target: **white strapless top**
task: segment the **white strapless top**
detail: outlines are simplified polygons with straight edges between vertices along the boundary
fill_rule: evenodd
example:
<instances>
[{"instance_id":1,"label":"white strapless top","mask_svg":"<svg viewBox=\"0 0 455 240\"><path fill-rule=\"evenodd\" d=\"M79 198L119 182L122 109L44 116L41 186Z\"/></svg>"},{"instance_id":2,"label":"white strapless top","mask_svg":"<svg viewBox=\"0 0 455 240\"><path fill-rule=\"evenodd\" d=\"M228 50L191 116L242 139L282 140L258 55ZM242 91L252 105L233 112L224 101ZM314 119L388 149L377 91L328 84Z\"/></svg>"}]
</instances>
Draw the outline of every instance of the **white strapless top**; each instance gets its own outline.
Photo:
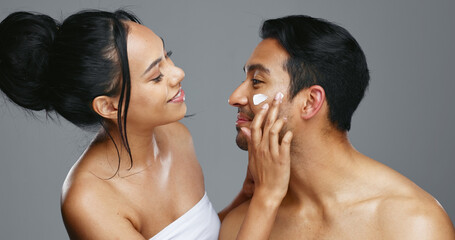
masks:
<instances>
[{"instance_id":1,"label":"white strapless top","mask_svg":"<svg viewBox=\"0 0 455 240\"><path fill-rule=\"evenodd\" d=\"M220 228L220 220L209 199L206 192L202 199L198 203L185 213L154 236L149 240L217 240Z\"/></svg>"}]
</instances>

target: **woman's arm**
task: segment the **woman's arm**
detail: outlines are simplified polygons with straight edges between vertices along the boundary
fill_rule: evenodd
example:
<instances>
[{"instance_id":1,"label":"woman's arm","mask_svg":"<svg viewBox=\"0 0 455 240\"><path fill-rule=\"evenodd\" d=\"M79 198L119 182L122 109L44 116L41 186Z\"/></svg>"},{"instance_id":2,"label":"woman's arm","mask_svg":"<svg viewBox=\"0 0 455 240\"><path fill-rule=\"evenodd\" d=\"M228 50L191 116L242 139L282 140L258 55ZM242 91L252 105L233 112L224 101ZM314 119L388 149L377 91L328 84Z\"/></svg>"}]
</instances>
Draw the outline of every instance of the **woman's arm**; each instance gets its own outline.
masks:
<instances>
[{"instance_id":1,"label":"woman's arm","mask_svg":"<svg viewBox=\"0 0 455 240\"><path fill-rule=\"evenodd\" d=\"M241 205L243 203L251 199L253 195L254 191L254 181L252 176L249 170L247 168L247 174L243 184L243 186L241 190L230 204L221 211L218 214L219 217L221 222L223 222L224 218L234 209Z\"/></svg>"},{"instance_id":2,"label":"woman's arm","mask_svg":"<svg viewBox=\"0 0 455 240\"><path fill-rule=\"evenodd\" d=\"M278 111L282 96L277 95L269 111L268 104L263 105L262 109L255 117L251 125L250 129L242 128L242 132L247 136L248 143L249 159L248 168L254 180L254 194L243 217L236 217L226 225L234 226L240 224L237 222L242 221L242 225L238 228L238 233L235 238L239 240L248 239L268 239L274 223L277 212L282 200L287 192L290 175L290 145L292 138L292 133L289 131L284 135L280 143L279 135L286 120L282 118L278 119ZM220 239L233 239L234 233L225 230L221 230ZM238 221L232 225L232 221Z\"/></svg>"}]
</instances>

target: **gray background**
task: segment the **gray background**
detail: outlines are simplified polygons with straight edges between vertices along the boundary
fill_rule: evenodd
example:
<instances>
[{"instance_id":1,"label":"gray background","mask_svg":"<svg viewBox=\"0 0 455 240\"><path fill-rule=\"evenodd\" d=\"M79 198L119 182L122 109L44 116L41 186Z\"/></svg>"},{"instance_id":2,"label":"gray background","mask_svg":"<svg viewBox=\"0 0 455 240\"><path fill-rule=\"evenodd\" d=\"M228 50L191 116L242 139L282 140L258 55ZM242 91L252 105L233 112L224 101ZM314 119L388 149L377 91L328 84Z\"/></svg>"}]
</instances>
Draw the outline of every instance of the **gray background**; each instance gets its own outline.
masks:
<instances>
[{"instance_id":1,"label":"gray background","mask_svg":"<svg viewBox=\"0 0 455 240\"><path fill-rule=\"evenodd\" d=\"M234 141L236 110L227 104L228 96L244 78L242 67L259 40L258 29L264 19L293 14L306 14L331 20L347 28L363 47L371 70L372 81L366 97L354 117L350 138L354 146L363 153L388 165L405 175L438 199L452 218L455 219L455 174L455 140L453 93L455 86L453 71L455 64L455 29L454 0L381 0L326 0L224 1L175 0L171 1L44 0L0 0L0 18L4 19L11 12L21 10L42 12L60 20L81 9L96 8L111 10L124 7L136 13L145 24L165 39L167 48L174 51L173 61L185 70L186 78L183 83L187 95L188 113L197 113L195 117L183 120L192 133L198 157L204 171L207 191L215 207L219 210L229 203L239 190L244 178L247 154L237 148ZM81 130L62 119L56 122L48 120L41 113L34 117L0 97L0 239L67 239L59 208L59 197L61 185L69 169L85 148L93 134Z\"/></svg>"}]
</instances>

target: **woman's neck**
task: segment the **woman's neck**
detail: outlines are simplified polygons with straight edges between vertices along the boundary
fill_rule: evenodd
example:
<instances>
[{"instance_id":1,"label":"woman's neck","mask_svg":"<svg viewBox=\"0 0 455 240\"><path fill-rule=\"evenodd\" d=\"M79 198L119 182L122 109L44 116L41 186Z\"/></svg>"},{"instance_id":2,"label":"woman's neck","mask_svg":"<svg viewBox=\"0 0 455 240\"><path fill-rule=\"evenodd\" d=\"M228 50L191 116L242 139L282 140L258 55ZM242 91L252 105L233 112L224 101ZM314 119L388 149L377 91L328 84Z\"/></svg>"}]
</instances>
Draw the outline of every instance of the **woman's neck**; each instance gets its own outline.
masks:
<instances>
[{"instance_id":1,"label":"woman's neck","mask_svg":"<svg viewBox=\"0 0 455 240\"><path fill-rule=\"evenodd\" d=\"M100 130L92 143L92 146L97 146L97 148L104 148L109 166L118 171L118 175L128 175L135 172L140 171L148 167L158 158L159 150L155 137L154 131L152 131L147 134L143 133L137 134L133 131L127 131L127 138L123 137L120 133L117 126L109 126ZM127 140L127 147L126 143Z\"/></svg>"}]
</instances>

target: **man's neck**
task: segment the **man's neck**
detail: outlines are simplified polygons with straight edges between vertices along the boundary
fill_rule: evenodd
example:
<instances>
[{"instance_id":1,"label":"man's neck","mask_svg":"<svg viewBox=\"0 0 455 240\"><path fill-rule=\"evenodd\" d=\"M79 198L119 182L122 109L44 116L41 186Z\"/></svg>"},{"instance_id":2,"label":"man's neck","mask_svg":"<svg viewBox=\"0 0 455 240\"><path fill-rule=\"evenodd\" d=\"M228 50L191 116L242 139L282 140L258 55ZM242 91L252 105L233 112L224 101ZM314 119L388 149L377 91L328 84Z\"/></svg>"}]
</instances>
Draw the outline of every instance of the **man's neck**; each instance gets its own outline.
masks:
<instances>
[{"instance_id":1,"label":"man's neck","mask_svg":"<svg viewBox=\"0 0 455 240\"><path fill-rule=\"evenodd\" d=\"M349 189L353 188L354 180L359 178L356 170L362 168L358 160L363 159L363 155L356 151L350 143L347 137L347 133L333 133L335 134L304 136L308 140L303 139L297 140L295 145L291 151L291 173L289 189L286 197L287 201L308 206L313 205L318 208L323 208L336 202L348 201L351 196Z\"/></svg>"}]
</instances>

